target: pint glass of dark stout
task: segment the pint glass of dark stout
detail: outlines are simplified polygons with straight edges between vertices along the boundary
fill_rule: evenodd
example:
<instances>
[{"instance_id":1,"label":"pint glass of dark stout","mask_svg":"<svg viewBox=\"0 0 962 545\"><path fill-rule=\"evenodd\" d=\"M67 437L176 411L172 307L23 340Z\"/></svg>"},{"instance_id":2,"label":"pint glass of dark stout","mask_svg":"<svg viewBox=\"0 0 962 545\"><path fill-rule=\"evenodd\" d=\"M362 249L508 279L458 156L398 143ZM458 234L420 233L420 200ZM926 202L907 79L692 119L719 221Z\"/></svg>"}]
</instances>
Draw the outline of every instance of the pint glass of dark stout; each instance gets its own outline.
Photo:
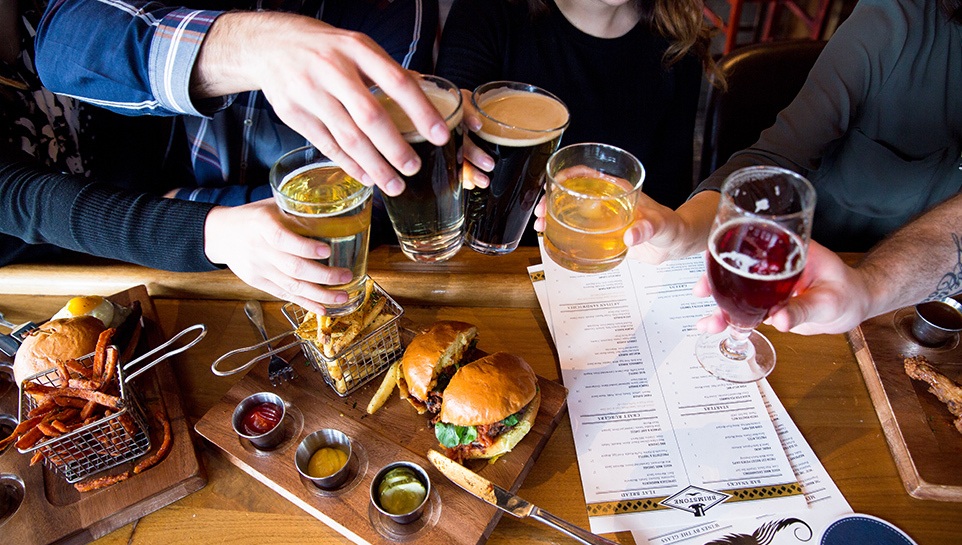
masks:
<instances>
[{"instance_id":1,"label":"pint glass of dark stout","mask_svg":"<svg viewBox=\"0 0 962 545\"><path fill-rule=\"evenodd\" d=\"M514 82L501 81L483 84L473 91L472 103L482 121L482 129L469 135L472 141L495 161L495 167L489 174L490 184L488 188L476 188L467 192L465 243L474 250L483 254L500 255L513 251L517 246L543 188L545 168L548 159L558 146L569 119L568 111L563 102L549 92L532 85Z\"/></svg>"},{"instance_id":2,"label":"pint glass of dark stout","mask_svg":"<svg viewBox=\"0 0 962 545\"><path fill-rule=\"evenodd\" d=\"M436 146L425 139L414 127L413 123L396 102L375 85L372 91L389 114L402 135L420 157L422 165L416 175L404 177L406 188L400 195L393 197L382 194L385 206L399 240L403 253L413 260L420 262L438 262L448 259L456 254L463 242L464 211L458 154L462 140L462 95L456 86L443 78L425 75L420 82L421 88L444 119L450 132L450 138L444 146Z\"/></svg>"}]
</instances>

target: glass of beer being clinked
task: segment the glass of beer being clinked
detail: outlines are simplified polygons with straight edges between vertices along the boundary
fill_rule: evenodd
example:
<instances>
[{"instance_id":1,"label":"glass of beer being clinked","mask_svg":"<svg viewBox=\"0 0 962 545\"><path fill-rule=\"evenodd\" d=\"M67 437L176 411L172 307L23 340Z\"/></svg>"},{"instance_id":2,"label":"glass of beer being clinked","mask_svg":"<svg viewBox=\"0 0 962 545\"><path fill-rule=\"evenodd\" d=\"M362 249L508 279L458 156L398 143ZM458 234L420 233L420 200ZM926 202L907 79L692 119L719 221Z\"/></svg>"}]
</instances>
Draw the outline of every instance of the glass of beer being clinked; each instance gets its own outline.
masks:
<instances>
[{"instance_id":1,"label":"glass of beer being clinked","mask_svg":"<svg viewBox=\"0 0 962 545\"><path fill-rule=\"evenodd\" d=\"M697 343L696 356L701 365L715 377L734 382L751 382L766 377L775 366L775 351L768 339L755 330L773 308L783 305L791 296L806 264L816 196L814 188L804 177L785 169L767 166L742 168L731 174L723 183L718 210L709 235L707 258L707 275L713 296L728 324L724 333L703 335Z\"/></svg>"},{"instance_id":2,"label":"glass of beer being clinked","mask_svg":"<svg viewBox=\"0 0 962 545\"><path fill-rule=\"evenodd\" d=\"M331 250L330 258L317 260L325 266L349 269L353 274L352 280L346 284L329 286L333 289L346 291L349 299L343 304L324 304L328 316L341 316L356 310L363 301L369 246L373 188L364 186L348 175L313 147L307 146L291 151L280 158L272 167L269 178L275 202L283 212L283 224L296 233L328 244Z\"/></svg>"},{"instance_id":3,"label":"glass of beer being clinked","mask_svg":"<svg viewBox=\"0 0 962 545\"><path fill-rule=\"evenodd\" d=\"M454 256L463 244L464 206L458 155L462 140L462 94L454 84L440 77L423 75L420 82L421 89L446 121L450 134L448 142L443 146L436 146L425 139L414 127L413 123L396 102L377 86L371 88L375 96L390 115L399 131L420 157L422 166L414 176L404 176L406 188L400 195L392 197L382 194L385 206L404 254L414 261L425 262L439 262Z\"/></svg>"},{"instance_id":4,"label":"glass of beer being clinked","mask_svg":"<svg viewBox=\"0 0 962 545\"><path fill-rule=\"evenodd\" d=\"M562 101L547 91L524 83L500 81L483 84L472 92L472 105L478 112L482 125L479 131L470 133L471 141L493 159L495 166L489 174L490 183L487 188L475 188L467 192L465 243L474 250L483 254L500 255L513 251L518 245L542 190L545 165L551 154L557 149L563 132L568 126L569 116L567 108Z\"/></svg>"},{"instance_id":5,"label":"glass of beer being clinked","mask_svg":"<svg viewBox=\"0 0 962 545\"><path fill-rule=\"evenodd\" d=\"M544 234L544 250L552 260L567 269L578 272L595 273L612 269L624 260L628 250L623 239L626 228L634 221L635 209L645 176L644 166L633 155L617 147L595 143L582 143L563 147L550 157L546 169L546 224Z\"/></svg>"}]
</instances>

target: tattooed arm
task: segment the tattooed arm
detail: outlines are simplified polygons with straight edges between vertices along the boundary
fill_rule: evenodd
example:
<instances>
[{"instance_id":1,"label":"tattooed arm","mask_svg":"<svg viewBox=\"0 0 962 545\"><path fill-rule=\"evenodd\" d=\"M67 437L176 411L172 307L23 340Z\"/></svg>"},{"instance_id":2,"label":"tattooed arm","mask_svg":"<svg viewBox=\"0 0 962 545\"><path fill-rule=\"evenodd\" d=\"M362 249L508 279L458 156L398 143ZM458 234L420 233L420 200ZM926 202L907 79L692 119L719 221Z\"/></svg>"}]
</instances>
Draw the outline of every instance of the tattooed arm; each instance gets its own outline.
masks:
<instances>
[{"instance_id":1,"label":"tattooed arm","mask_svg":"<svg viewBox=\"0 0 962 545\"><path fill-rule=\"evenodd\" d=\"M780 330L804 334L841 333L851 330L865 320L903 307L952 295L962 291L962 194L958 194L923 214L890 235L871 250L854 268L847 265L834 253L813 241L810 246L807 265L799 282L795 296L782 308L772 313L766 322ZM724 321L720 316L712 315L699 322L699 328L711 331L724 329ZM695 294L708 295L709 289L705 280L695 287Z\"/></svg>"}]
</instances>

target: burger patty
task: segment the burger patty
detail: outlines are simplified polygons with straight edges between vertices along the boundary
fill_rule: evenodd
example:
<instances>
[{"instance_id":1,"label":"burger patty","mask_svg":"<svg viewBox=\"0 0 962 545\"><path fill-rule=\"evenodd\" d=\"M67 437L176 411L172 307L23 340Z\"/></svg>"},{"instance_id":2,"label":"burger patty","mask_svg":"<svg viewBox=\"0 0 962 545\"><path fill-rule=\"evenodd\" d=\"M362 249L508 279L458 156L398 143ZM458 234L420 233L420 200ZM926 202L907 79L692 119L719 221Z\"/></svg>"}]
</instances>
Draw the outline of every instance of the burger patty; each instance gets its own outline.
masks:
<instances>
[{"instance_id":1,"label":"burger patty","mask_svg":"<svg viewBox=\"0 0 962 545\"><path fill-rule=\"evenodd\" d=\"M428 412L433 413L432 423L435 423L439 415L441 408L443 393L436 391L429 392L427 400L424 401Z\"/></svg>"},{"instance_id":2,"label":"burger patty","mask_svg":"<svg viewBox=\"0 0 962 545\"><path fill-rule=\"evenodd\" d=\"M428 393L428 397L424 402L428 411L436 416L432 420L432 424L436 423L437 415L440 411L443 398L443 391L447 386L454 375L459 365L451 365L444 368L439 372L435 385L435 389Z\"/></svg>"}]
</instances>

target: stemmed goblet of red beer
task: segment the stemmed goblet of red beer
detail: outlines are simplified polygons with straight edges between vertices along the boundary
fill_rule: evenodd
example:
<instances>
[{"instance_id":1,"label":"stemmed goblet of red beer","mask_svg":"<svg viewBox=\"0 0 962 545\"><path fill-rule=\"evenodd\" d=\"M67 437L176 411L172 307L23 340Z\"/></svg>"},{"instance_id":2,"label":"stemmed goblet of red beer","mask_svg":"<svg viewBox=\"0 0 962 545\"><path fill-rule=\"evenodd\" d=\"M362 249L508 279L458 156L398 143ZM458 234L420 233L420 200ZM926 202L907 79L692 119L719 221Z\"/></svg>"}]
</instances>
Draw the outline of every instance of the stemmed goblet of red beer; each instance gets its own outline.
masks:
<instances>
[{"instance_id":1,"label":"stemmed goblet of red beer","mask_svg":"<svg viewBox=\"0 0 962 545\"><path fill-rule=\"evenodd\" d=\"M707 274L713 296L728 324L722 333L704 335L697 341L696 356L701 365L714 376L729 381L742 383L756 381L768 375L775 366L776 356L770 341L755 329L766 317L771 309L784 304L792 294L805 266L812 225L816 196L813 186L803 177L789 170L768 166L756 166L741 169L731 174L723 183L718 210L708 239Z\"/></svg>"}]
</instances>

